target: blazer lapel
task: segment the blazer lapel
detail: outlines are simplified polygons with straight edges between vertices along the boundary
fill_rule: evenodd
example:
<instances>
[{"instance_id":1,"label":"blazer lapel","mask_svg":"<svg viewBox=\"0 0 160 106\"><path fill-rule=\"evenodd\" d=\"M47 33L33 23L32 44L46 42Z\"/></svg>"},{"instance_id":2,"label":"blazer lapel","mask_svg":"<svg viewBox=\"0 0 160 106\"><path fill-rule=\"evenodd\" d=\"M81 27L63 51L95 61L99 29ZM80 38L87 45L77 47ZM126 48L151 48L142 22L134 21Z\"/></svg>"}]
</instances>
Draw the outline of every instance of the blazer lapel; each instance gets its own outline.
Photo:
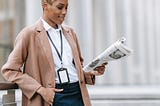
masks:
<instances>
[{"instance_id":1,"label":"blazer lapel","mask_svg":"<svg viewBox=\"0 0 160 106\"><path fill-rule=\"evenodd\" d=\"M74 58L76 53L75 52L75 51L76 47L75 49L76 44L75 46L73 39L71 34L70 36L70 31L69 30L64 28L63 26L62 28L64 35L68 42L72 50L73 56Z\"/></svg>"},{"instance_id":2,"label":"blazer lapel","mask_svg":"<svg viewBox=\"0 0 160 106\"><path fill-rule=\"evenodd\" d=\"M79 64L80 64L82 63L79 63L78 58L79 60L78 52L76 51L77 47L73 38L70 31L67 29L63 27L62 28L64 35L66 38L72 50L73 58L78 72L79 79L82 80L83 78L83 76L81 72L79 71L78 70L81 70Z\"/></svg>"},{"instance_id":3,"label":"blazer lapel","mask_svg":"<svg viewBox=\"0 0 160 106\"><path fill-rule=\"evenodd\" d=\"M47 59L48 62L52 70L54 70L54 64L52 63L54 63L53 59L52 52L49 42L46 31L43 27L41 20L38 22L37 29L38 33L39 32L38 38L40 42L43 52L44 50L44 55L46 55Z\"/></svg>"}]
</instances>

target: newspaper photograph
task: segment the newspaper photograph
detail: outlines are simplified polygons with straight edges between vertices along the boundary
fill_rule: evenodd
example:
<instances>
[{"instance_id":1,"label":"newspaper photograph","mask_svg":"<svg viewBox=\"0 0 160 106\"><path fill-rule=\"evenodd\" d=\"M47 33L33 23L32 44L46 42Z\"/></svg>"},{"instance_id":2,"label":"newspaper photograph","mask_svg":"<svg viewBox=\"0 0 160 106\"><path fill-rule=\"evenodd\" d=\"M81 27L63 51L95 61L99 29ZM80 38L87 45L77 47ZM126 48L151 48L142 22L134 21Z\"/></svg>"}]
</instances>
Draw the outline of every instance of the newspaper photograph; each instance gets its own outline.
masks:
<instances>
[{"instance_id":1,"label":"newspaper photograph","mask_svg":"<svg viewBox=\"0 0 160 106\"><path fill-rule=\"evenodd\" d=\"M95 67L100 66L104 63L115 60L121 59L128 56L132 53L132 50L126 46L124 44L126 40L125 36L124 38L123 36L122 38L114 43L110 46L103 52L94 59L83 68L84 71L90 71L94 69Z\"/></svg>"}]
</instances>

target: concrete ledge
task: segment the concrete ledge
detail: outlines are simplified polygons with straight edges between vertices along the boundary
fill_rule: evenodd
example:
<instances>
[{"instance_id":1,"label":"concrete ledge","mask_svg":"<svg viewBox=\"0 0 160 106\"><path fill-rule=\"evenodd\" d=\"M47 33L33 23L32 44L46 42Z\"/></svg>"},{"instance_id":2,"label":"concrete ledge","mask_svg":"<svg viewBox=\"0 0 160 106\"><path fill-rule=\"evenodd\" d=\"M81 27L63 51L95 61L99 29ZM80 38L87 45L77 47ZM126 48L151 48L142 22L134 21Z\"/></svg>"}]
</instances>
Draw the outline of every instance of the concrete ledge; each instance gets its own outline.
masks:
<instances>
[{"instance_id":1,"label":"concrete ledge","mask_svg":"<svg viewBox=\"0 0 160 106\"><path fill-rule=\"evenodd\" d=\"M128 100L126 101L121 100L119 101L107 101L109 100L103 101L105 100L99 101L100 100L96 101L90 101L92 102L92 106L160 106L160 101L152 101L148 100L150 101L145 100L141 101L143 100L137 101Z\"/></svg>"},{"instance_id":2,"label":"concrete ledge","mask_svg":"<svg viewBox=\"0 0 160 106\"><path fill-rule=\"evenodd\" d=\"M91 101L93 106L160 106L160 86L108 86L110 87L104 86L89 86L88 88L90 96Z\"/></svg>"},{"instance_id":3,"label":"concrete ledge","mask_svg":"<svg viewBox=\"0 0 160 106\"><path fill-rule=\"evenodd\" d=\"M135 99L158 99L159 101L160 97L160 86L108 86L110 87L104 86L89 86L88 88L91 99L97 99L95 100L100 99L100 100L105 99L132 99L130 100Z\"/></svg>"}]
</instances>

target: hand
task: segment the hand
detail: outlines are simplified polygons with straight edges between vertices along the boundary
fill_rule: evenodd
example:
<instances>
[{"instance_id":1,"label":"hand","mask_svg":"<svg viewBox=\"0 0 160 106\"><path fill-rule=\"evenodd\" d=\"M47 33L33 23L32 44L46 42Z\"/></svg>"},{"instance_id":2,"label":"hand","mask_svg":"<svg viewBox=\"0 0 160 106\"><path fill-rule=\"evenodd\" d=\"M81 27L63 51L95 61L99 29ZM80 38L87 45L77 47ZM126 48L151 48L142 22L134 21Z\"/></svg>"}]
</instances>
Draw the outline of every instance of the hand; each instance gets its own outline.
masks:
<instances>
[{"instance_id":1,"label":"hand","mask_svg":"<svg viewBox=\"0 0 160 106\"><path fill-rule=\"evenodd\" d=\"M101 66L97 66L96 69L95 67L93 71L90 71L92 75L98 76L103 74L105 70L106 66L108 63L107 61L105 64L104 62Z\"/></svg>"},{"instance_id":2,"label":"hand","mask_svg":"<svg viewBox=\"0 0 160 106\"><path fill-rule=\"evenodd\" d=\"M56 92L61 92L64 90L62 89L50 88L40 87L37 91L37 93L41 95L44 100L49 104L52 105L55 93Z\"/></svg>"}]
</instances>

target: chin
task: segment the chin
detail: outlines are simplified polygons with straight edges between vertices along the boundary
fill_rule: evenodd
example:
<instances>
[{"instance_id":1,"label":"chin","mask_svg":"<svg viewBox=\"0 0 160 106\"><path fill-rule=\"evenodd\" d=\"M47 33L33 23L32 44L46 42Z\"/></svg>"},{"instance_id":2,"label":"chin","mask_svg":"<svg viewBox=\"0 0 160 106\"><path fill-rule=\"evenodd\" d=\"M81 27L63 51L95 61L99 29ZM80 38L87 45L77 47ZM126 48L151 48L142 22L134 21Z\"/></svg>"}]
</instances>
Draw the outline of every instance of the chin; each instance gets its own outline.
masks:
<instances>
[{"instance_id":1,"label":"chin","mask_svg":"<svg viewBox=\"0 0 160 106\"><path fill-rule=\"evenodd\" d=\"M61 25L63 22L59 23L57 23L57 25Z\"/></svg>"},{"instance_id":2,"label":"chin","mask_svg":"<svg viewBox=\"0 0 160 106\"><path fill-rule=\"evenodd\" d=\"M59 25L61 25L62 24L64 20L60 20L60 21L56 23Z\"/></svg>"}]
</instances>

